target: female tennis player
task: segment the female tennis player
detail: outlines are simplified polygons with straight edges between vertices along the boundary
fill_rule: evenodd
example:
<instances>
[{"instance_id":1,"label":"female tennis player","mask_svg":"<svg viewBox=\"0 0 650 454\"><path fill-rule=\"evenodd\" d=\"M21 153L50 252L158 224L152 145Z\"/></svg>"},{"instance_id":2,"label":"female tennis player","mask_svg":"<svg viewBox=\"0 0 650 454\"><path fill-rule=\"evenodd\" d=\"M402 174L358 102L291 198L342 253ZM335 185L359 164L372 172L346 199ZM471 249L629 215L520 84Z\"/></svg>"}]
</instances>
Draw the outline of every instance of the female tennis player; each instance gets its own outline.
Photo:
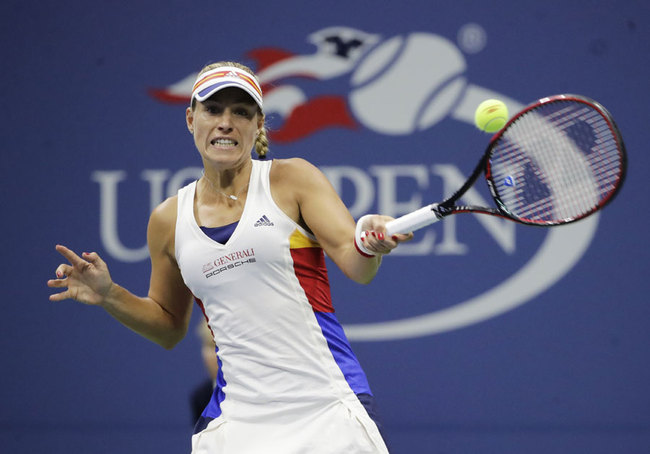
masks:
<instances>
[{"instance_id":1,"label":"female tennis player","mask_svg":"<svg viewBox=\"0 0 650 454\"><path fill-rule=\"evenodd\" d=\"M382 257L413 234L385 236L385 223L392 218L378 215L364 216L356 224L330 183L318 169L302 159L264 160L269 147L264 125L262 91L252 70L235 62L221 62L206 66L197 78L185 119L203 163L204 175L158 206L151 214L147 234L152 266L149 295L140 298L113 282L105 262L94 252L79 255L62 245L55 247L70 262L59 265L49 287L65 289L49 298L54 302L69 298L102 308L127 327L166 348L171 348L186 335L194 298L205 315L216 343L219 366L216 390L196 426L192 441L193 453L233 454L256 453L388 453L375 416L373 396L366 377L335 315L331 301L324 252L347 276L358 283L369 283L377 273ZM254 147L260 159L250 157Z\"/></svg>"}]
</instances>

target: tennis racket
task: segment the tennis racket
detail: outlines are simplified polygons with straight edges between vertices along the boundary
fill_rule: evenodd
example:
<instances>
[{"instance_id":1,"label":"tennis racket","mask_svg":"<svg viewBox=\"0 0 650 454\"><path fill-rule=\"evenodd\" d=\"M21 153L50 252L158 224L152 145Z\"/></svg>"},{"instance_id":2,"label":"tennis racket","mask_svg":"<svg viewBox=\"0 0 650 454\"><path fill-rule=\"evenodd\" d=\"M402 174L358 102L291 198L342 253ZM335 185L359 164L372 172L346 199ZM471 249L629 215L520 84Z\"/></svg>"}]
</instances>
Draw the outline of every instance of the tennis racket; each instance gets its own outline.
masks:
<instances>
[{"instance_id":1,"label":"tennis racket","mask_svg":"<svg viewBox=\"0 0 650 454\"><path fill-rule=\"evenodd\" d=\"M456 213L480 213L498 216L528 225L553 226L575 222L596 212L612 200L621 187L626 173L626 153L621 135L612 117L604 107L595 101L582 96L565 94L540 99L513 116L502 129L493 136L483 156L472 174L459 190L443 202L431 204L387 223L386 230L389 235L417 230ZM482 172L485 177L496 207L486 207L456 204L463 195L476 181Z\"/></svg>"}]
</instances>

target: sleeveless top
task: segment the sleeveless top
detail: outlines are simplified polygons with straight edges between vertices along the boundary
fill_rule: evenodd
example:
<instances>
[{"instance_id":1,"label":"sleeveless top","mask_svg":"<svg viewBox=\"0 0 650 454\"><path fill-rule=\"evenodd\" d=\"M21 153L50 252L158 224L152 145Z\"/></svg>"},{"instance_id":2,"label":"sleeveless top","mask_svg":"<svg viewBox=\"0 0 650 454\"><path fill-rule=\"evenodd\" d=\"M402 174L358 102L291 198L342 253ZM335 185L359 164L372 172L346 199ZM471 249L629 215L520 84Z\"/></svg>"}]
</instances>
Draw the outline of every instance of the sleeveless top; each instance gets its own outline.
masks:
<instances>
[{"instance_id":1,"label":"sleeveless top","mask_svg":"<svg viewBox=\"0 0 650 454\"><path fill-rule=\"evenodd\" d=\"M355 394L372 394L365 376L334 313L323 251L315 238L286 215L273 201L270 190L269 174L273 161L253 161L247 197L241 218L229 239L223 244L209 238L198 225L194 216L195 181L179 190L175 242L175 254L183 278L205 315L217 346L219 368L215 392L197 424L195 433L202 431L215 419L253 423L271 420L309 421L309 414L318 413L323 408L340 402L361 418L366 418Z\"/></svg>"}]
</instances>

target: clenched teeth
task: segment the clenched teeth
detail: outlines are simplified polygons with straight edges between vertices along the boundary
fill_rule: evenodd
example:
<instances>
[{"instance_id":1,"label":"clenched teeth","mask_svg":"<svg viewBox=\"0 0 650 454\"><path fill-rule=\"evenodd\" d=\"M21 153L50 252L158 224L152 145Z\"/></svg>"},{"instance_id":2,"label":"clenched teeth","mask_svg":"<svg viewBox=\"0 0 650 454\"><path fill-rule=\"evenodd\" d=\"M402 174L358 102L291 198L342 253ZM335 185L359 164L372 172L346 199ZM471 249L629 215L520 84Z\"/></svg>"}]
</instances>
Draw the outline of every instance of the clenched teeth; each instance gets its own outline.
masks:
<instances>
[{"instance_id":1,"label":"clenched teeth","mask_svg":"<svg viewBox=\"0 0 650 454\"><path fill-rule=\"evenodd\" d=\"M211 145L216 145L233 146L237 144L237 142L231 139L221 138L216 138L211 141Z\"/></svg>"}]
</instances>

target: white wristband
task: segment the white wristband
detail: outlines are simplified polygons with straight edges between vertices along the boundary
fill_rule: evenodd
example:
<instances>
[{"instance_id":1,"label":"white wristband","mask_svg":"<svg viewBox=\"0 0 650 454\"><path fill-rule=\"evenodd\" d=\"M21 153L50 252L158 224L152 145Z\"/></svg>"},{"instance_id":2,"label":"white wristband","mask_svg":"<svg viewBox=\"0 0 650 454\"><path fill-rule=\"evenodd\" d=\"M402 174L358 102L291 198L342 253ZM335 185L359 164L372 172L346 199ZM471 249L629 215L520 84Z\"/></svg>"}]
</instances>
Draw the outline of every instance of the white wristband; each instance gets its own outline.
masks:
<instances>
[{"instance_id":1,"label":"white wristband","mask_svg":"<svg viewBox=\"0 0 650 454\"><path fill-rule=\"evenodd\" d=\"M362 256L370 258L376 256L377 254L367 249L364 244L361 238L365 238L365 232L362 228L362 225L365 219L371 215L365 215L360 218L357 222L355 232L354 243L357 250Z\"/></svg>"}]
</instances>

